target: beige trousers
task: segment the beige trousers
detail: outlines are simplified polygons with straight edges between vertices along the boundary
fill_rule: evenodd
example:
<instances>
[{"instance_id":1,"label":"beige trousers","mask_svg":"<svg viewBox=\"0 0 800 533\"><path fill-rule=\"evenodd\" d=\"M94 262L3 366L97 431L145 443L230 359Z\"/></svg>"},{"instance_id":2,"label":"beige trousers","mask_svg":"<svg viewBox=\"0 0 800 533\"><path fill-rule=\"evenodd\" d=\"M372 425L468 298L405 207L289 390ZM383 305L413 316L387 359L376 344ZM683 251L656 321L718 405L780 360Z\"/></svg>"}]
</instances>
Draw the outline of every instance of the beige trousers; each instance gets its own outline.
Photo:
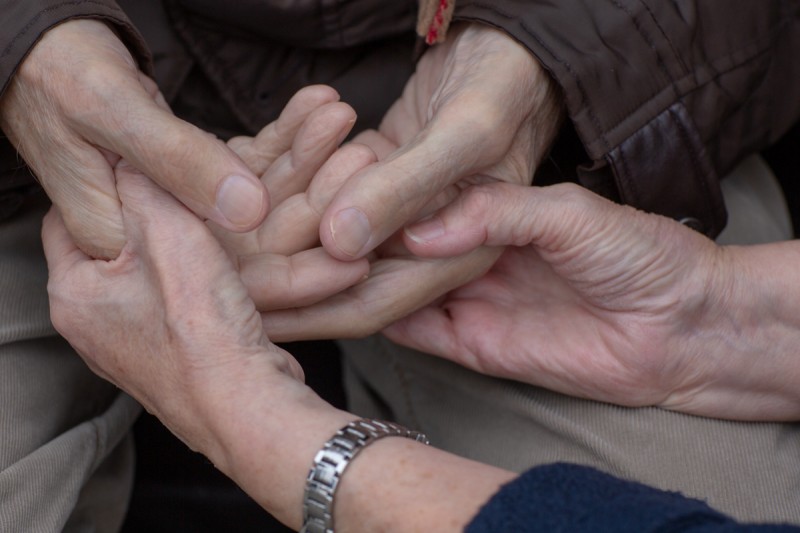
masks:
<instances>
[{"instance_id":1,"label":"beige trousers","mask_svg":"<svg viewBox=\"0 0 800 533\"><path fill-rule=\"evenodd\" d=\"M800 424L744 423L696 417L654 408L626 408L567 396L525 384L483 376L436 357L398 346L377 335L362 340L340 342L345 356L346 385L351 409L364 416L390 418L426 432L434 445L460 455L520 472L535 465L563 461L590 465L613 474L708 501L715 508L746 521L788 521L800 524ZM756 157L745 161L724 183L724 191L731 221L719 242L755 243L791 238L791 227L781 191L766 166Z\"/></svg>"},{"instance_id":2,"label":"beige trousers","mask_svg":"<svg viewBox=\"0 0 800 533\"><path fill-rule=\"evenodd\" d=\"M66 531L77 533L101 533L118 531L121 526L131 490L133 468L133 448L129 430L140 409L136 403L113 386L93 375L64 340L55 333L49 319L46 289L47 271L41 247L40 228L48 203L42 195L12 220L0 223L0 283L2 298L0 302L0 531L42 533Z\"/></svg>"}]
</instances>

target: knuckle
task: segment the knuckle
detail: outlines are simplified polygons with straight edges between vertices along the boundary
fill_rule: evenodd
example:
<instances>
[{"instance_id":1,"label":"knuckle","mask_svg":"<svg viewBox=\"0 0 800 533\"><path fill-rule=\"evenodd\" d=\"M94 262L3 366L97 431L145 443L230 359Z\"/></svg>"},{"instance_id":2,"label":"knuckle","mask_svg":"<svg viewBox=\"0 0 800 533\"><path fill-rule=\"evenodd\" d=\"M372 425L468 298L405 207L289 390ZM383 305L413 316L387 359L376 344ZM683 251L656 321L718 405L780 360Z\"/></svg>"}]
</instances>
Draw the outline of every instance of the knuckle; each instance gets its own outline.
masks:
<instances>
[{"instance_id":1,"label":"knuckle","mask_svg":"<svg viewBox=\"0 0 800 533\"><path fill-rule=\"evenodd\" d=\"M375 153L370 147L363 143L353 142L344 145L338 150L342 153L342 157L346 157L360 163L371 163L377 160Z\"/></svg>"},{"instance_id":2,"label":"knuckle","mask_svg":"<svg viewBox=\"0 0 800 533\"><path fill-rule=\"evenodd\" d=\"M253 144L253 138L248 136L237 136L230 138L227 142L228 147L232 149L235 152L240 155L242 150L249 149Z\"/></svg>"},{"instance_id":3,"label":"knuckle","mask_svg":"<svg viewBox=\"0 0 800 533\"><path fill-rule=\"evenodd\" d=\"M81 296L76 294L74 289L75 285L68 277L63 275L51 275L47 285L47 289L50 306L50 319L53 326L64 338L70 338L84 330L85 317L80 311L81 307L74 304Z\"/></svg>"},{"instance_id":4,"label":"knuckle","mask_svg":"<svg viewBox=\"0 0 800 533\"><path fill-rule=\"evenodd\" d=\"M89 116L112 109L118 109L125 104L125 99L119 98L118 88L125 81L117 70L111 69L103 61L85 60L77 64L74 70L69 72L68 84L63 87L69 94L64 94L73 104L76 110Z\"/></svg>"},{"instance_id":5,"label":"knuckle","mask_svg":"<svg viewBox=\"0 0 800 533\"><path fill-rule=\"evenodd\" d=\"M167 124L161 120L147 120L143 118L127 120L120 130L120 137L128 143L131 153L138 157L146 156L146 160L158 162L155 167L163 170L149 177L164 185L171 181L177 182L186 178L186 172L197 177L202 177L202 162L212 153L216 152L217 147L207 142L207 139L197 133L193 128L183 124ZM194 182L193 186L202 186L202 183Z\"/></svg>"},{"instance_id":6,"label":"knuckle","mask_svg":"<svg viewBox=\"0 0 800 533\"><path fill-rule=\"evenodd\" d=\"M67 307L64 303L64 299L62 288L51 282L48 286L48 291L50 302L50 318L54 328L63 336L67 336L71 329L72 322L75 315Z\"/></svg>"},{"instance_id":7,"label":"knuckle","mask_svg":"<svg viewBox=\"0 0 800 533\"><path fill-rule=\"evenodd\" d=\"M548 187L551 196L550 201L557 202L569 210L584 213L594 212L598 207L602 201L596 194L577 184L573 183L564 183Z\"/></svg>"},{"instance_id":8,"label":"knuckle","mask_svg":"<svg viewBox=\"0 0 800 533\"><path fill-rule=\"evenodd\" d=\"M368 146L364 144L356 142L352 142L344 145L339 149L340 156L356 165L358 167L370 164L376 161L377 157L374 151Z\"/></svg>"},{"instance_id":9,"label":"knuckle","mask_svg":"<svg viewBox=\"0 0 800 533\"><path fill-rule=\"evenodd\" d=\"M468 188L462 196L461 205L461 214L469 220L483 220L487 214L492 213L494 204L497 202L497 196L494 187L488 187L476 186Z\"/></svg>"},{"instance_id":10,"label":"knuckle","mask_svg":"<svg viewBox=\"0 0 800 533\"><path fill-rule=\"evenodd\" d=\"M461 135L467 135L476 142L481 142L487 147L491 146L495 143L483 143L488 138L494 136L501 125L500 116L496 105L486 99L461 96L457 103L442 110L442 116L443 122L453 125Z\"/></svg>"}]
</instances>

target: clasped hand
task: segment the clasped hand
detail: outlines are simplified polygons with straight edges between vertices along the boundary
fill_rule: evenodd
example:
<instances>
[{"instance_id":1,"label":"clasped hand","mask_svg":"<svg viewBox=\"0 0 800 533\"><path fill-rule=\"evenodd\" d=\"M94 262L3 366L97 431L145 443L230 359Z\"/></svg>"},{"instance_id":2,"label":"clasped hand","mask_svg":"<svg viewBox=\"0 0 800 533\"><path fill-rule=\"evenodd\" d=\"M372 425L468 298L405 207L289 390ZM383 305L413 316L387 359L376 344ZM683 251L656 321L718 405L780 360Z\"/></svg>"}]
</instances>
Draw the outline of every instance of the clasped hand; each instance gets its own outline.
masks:
<instances>
[{"instance_id":1,"label":"clasped hand","mask_svg":"<svg viewBox=\"0 0 800 533\"><path fill-rule=\"evenodd\" d=\"M425 257L445 257L481 246L506 246L504 253L487 274L447 294L444 298L391 325L383 332L396 342L451 360L485 374L522 381L572 395L627 406L655 406L710 417L746 420L797 420L800 416L800 367L795 363L800 331L795 295L796 276L786 268L796 263L799 251L796 241L757 246L721 246L673 220L612 203L574 184L540 188L494 184L474 187L444 211L406 230L406 243L411 251Z\"/></svg>"},{"instance_id":2,"label":"clasped hand","mask_svg":"<svg viewBox=\"0 0 800 533\"><path fill-rule=\"evenodd\" d=\"M498 253L485 247L458 258L422 259L409 255L395 235L400 228L452 200L468 184L495 181L528 183L558 128L562 111L554 85L530 53L502 32L476 24L453 28L447 42L427 51L401 97L389 111L378 131L365 132L322 166L342 137L327 132L347 133L347 124L318 120L304 147L301 140L291 150L292 134L312 108L289 111L280 126L270 126L255 139L235 139L227 145L172 115L153 81L140 72L129 52L109 28L97 21L71 20L47 32L24 62L0 104L0 124L39 179L77 245L91 257L115 258L125 242L122 209L117 191L118 165L123 159L171 193L202 218L210 220L240 266L244 279L276 340L357 337L372 333L487 270ZM288 144L277 141L276 128L287 128ZM366 278L366 256L372 259L369 277L353 285L353 278ZM260 227L270 203L275 207L268 223ZM316 244L321 243L330 258L324 259ZM334 103L329 93L316 103ZM304 283L316 275L322 283ZM227 232L250 232L240 238ZM333 259L354 263L346 267Z\"/></svg>"},{"instance_id":3,"label":"clasped hand","mask_svg":"<svg viewBox=\"0 0 800 533\"><path fill-rule=\"evenodd\" d=\"M293 306L267 302L263 273L245 273L244 278L264 315L266 329L273 340L360 337L371 334L485 272L498 257L499 250L483 246L456 258L421 258L408 252L398 231L405 225L426 216L459 196L470 184L496 182L530 184L534 172L559 128L562 110L553 83L529 52L503 33L475 23L452 30L445 43L427 50L399 100L390 108L378 131L365 131L329 158L310 182L313 172L297 172L291 185L263 165L268 161L254 154L267 145L256 140L259 150L239 154L264 181L276 206L248 244L235 250L252 265L266 265L260 254L296 254L320 242L329 256L350 263L370 258L369 277L327 298L307 299ZM329 154L334 142L317 142L325 156ZM234 148L248 145L245 139L230 143Z\"/></svg>"},{"instance_id":4,"label":"clasped hand","mask_svg":"<svg viewBox=\"0 0 800 533\"><path fill-rule=\"evenodd\" d=\"M174 195L199 216L210 219L233 231L247 231L256 227L267 213L269 202L267 191L242 161L223 142L172 114L154 82L140 71L128 50L111 29L101 22L90 20L70 20L46 32L21 65L0 103L0 126L33 171L56 207L75 242L91 256L109 259L117 256L125 242L121 206L116 187L119 163L123 158Z\"/></svg>"}]
</instances>

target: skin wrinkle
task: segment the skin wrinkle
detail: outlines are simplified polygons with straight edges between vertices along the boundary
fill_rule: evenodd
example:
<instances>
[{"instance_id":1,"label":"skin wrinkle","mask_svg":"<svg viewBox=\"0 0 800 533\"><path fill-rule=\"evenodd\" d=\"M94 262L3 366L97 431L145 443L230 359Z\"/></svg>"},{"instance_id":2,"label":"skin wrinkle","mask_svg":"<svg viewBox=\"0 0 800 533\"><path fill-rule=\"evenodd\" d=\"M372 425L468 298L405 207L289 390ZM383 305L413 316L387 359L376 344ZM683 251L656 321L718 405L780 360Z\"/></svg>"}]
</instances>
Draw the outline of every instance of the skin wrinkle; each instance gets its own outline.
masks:
<instances>
[{"instance_id":1,"label":"skin wrinkle","mask_svg":"<svg viewBox=\"0 0 800 533\"><path fill-rule=\"evenodd\" d=\"M607 250L625 250L624 242L619 242L625 233L616 227L605 227L600 230L593 232L590 239L585 239L579 234L575 233L575 238L579 239L580 245L575 247L567 239L565 248L569 249L571 254L564 256L557 250L551 257L556 264L569 262L573 257L602 257L607 254ZM603 299L613 299L621 292L626 292L632 281L640 277L641 273L648 272L647 284L650 285L650 279L659 277L657 272L653 272L654 265L663 265L663 268L669 268L667 259L669 254L669 250L662 250L654 254L648 254L643 258L645 262L637 265L638 262L633 263L623 276L616 276L613 281L614 285L597 285L593 281L586 288L596 295L608 295ZM572 272L567 274L572 277L579 277L575 281L577 287L582 287L581 272ZM577 223L572 227L579 228L587 227L582 224L592 224L588 219ZM641 213L631 210L636 219L641 219ZM636 309L617 309L621 311L632 311ZM598 247L596 243L604 243ZM643 222L650 222L646 218Z\"/></svg>"},{"instance_id":2,"label":"skin wrinkle","mask_svg":"<svg viewBox=\"0 0 800 533\"><path fill-rule=\"evenodd\" d=\"M204 271L208 257L203 257L183 264L190 276L175 277L170 266L174 261L174 257L192 257L185 253L183 243L199 240L205 229L201 226L193 226L191 233L199 236L188 235L184 232L178 241L170 238L152 242L150 235L158 235L161 222L137 213L135 226L143 228L143 237L147 248L153 248L152 253L147 254L142 258L150 271L156 275L151 278L156 282L157 293L165 295L162 305L157 307L166 309L163 334L170 345L180 345L183 339L201 339L209 336L203 327L203 321L197 319L194 315L197 309L211 308L215 309L238 308L248 299L243 290L239 295L238 301L232 301L230 296L219 292L221 287L214 285L203 296L212 302L208 305L199 305L185 306L186 301L196 301L198 295L193 288L198 284L196 280L204 278L207 274L192 277L191 273ZM246 326L232 327L231 330L240 332L245 336L241 340L249 345L254 335L260 336L260 319L253 309ZM179 374L190 376L200 370L207 370L229 364L225 358L206 362L210 365L183 369ZM164 203L163 197L141 199L140 201L149 205ZM230 312L223 312L222 316L230 316ZM194 331L194 327L200 327L200 331Z\"/></svg>"},{"instance_id":3,"label":"skin wrinkle","mask_svg":"<svg viewBox=\"0 0 800 533\"><path fill-rule=\"evenodd\" d=\"M712 295L705 298L710 318L700 322L687 320L687 337L684 348L696 354L695 359L704 363L697 367L712 370L716 367L726 368L745 357L744 363L752 370L735 373L724 372L719 379L707 380L707 374L699 374L685 386L675 392L671 402L681 408L701 401L705 405L724 405L724 401L739 401L735 394L732 398L728 390L731 386L753 389L752 376L757 376L765 367L760 357L754 358L751 354L786 354L795 352L796 343L791 342L784 348L775 343L775 339L794 339L797 335L797 326L790 327L787 331L776 331L775 327L784 328L769 318L774 307L769 305L743 306L734 303L738 301L754 302L756 288L749 280L763 278L746 263L738 259L740 247L722 247L714 256L715 265L708 268L714 280L706 284L706 290ZM798 402L796 393L783 396L780 392L788 388L772 381L760 384L764 399L744 405L744 409L754 409L772 413L778 420L785 411L790 417L797 409ZM742 310L753 310L746 316L742 316ZM764 352L762 346L770 346L771 350ZM720 392L714 392L715 387L721 387ZM730 275L733 271L740 273L736 276Z\"/></svg>"},{"instance_id":4,"label":"skin wrinkle","mask_svg":"<svg viewBox=\"0 0 800 533\"><path fill-rule=\"evenodd\" d=\"M645 400L639 399L640 390L644 388L639 386L631 387L625 378L630 375L627 369L617 360L598 361L592 357L592 350L580 355L581 359L586 361L590 364L579 367L577 374L585 376L601 375L608 376L610 382L602 385L600 389L606 394L623 398L620 402L631 406L648 405L652 404L649 397ZM580 383L592 383L593 379L586 379L573 376L576 372L574 368L557 358L550 357L542 360L541 364L534 363L538 360L533 358L534 366L526 370L535 374L540 373L550 378L545 383L548 388L552 388L587 398L594 398L597 394L594 386L582 385ZM507 377L513 377L519 375L519 370L512 367L511 372ZM573 374L569 381L558 378L559 375ZM606 340L607 335L600 335L601 341L608 346L612 343ZM600 362L611 363L609 368L594 365ZM564 331L563 336L568 339L569 331ZM595 314L590 310L586 310L590 314Z\"/></svg>"},{"instance_id":5,"label":"skin wrinkle","mask_svg":"<svg viewBox=\"0 0 800 533\"><path fill-rule=\"evenodd\" d=\"M355 168L362 168L376 161L376 155L370 148L365 145L356 143L349 143L338 150L340 155L348 154L347 161L352 161ZM316 186L317 181L313 180L306 194L309 196L308 203L315 215L320 219L324 213L333 197L322 185ZM342 170L342 175L349 175L349 170L346 165Z\"/></svg>"},{"instance_id":6,"label":"skin wrinkle","mask_svg":"<svg viewBox=\"0 0 800 533\"><path fill-rule=\"evenodd\" d=\"M119 213L120 205L116 197L105 189L101 189L99 183L87 183L82 180L82 174L77 170L95 167L99 160L86 153L87 145L77 142L60 127L50 129L51 132L63 132L63 135L57 135L55 139L61 139L68 148L64 150L58 149L48 153L48 157L33 156L33 161L43 161L44 165L34 171L48 175L61 174L61 180L44 184L46 189L59 191L58 196L62 197L72 204L86 209L88 205L87 190L95 190L90 195L92 202L103 202L111 212ZM88 211L92 216L76 216L72 211L64 214L69 226L73 228L82 228L77 231L94 235L99 250L104 248L103 242L109 249L121 245L122 241L120 220L111 220L104 217L98 211ZM108 232L111 227L116 227L118 239L112 237L109 241ZM79 183L80 187L69 187L69 183ZM115 192L113 181L108 185ZM76 158L76 153L84 157ZM106 255L103 251L99 255Z\"/></svg>"},{"instance_id":7,"label":"skin wrinkle","mask_svg":"<svg viewBox=\"0 0 800 533\"><path fill-rule=\"evenodd\" d=\"M66 213L68 225L75 231L94 236L90 239L97 243L97 255L106 255L106 250L121 246L121 232L120 223L87 210L90 201L106 206L100 213L119 213L119 203L114 196L115 190L112 182L105 185L98 183L84 183L82 173L88 168L103 169L98 164L101 159L92 156L89 151L94 148L83 140L74 136L60 118L64 114L61 101L68 96L65 92L42 93L27 90L23 82L41 82L44 74L41 63L26 62L20 70L4 101L5 107L13 112L17 109L39 109L41 113L32 115L34 122L28 125L29 116L24 120L13 119L14 128L4 121L4 128L19 135L10 135L20 154L34 163L31 167L40 182L39 176L59 175L61 179L43 184L50 194L56 191L58 196L86 211L89 215L77 216L70 212ZM47 64L56 61L53 49L44 46L37 49L38 57ZM10 97L19 98L20 106L12 106L7 102ZM109 228L118 228L117 233L120 237L108 237ZM33 138L34 142L20 143L20 137ZM40 153L37 147L44 147L47 157ZM68 80L64 83L56 83L57 88L69 84ZM43 122L47 123L47 127L37 127Z\"/></svg>"},{"instance_id":8,"label":"skin wrinkle","mask_svg":"<svg viewBox=\"0 0 800 533\"><path fill-rule=\"evenodd\" d=\"M466 92L470 87L461 87L472 80L442 80L447 73L462 75L463 69L448 70L442 65L453 58L449 54L466 54L453 46L460 44L471 50L477 45L469 42L468 37L479 43L491 40L500 40L502 35L494 30L475 27L466 30L459 37L429 51L419 64L417 73L405 90L401 98L387 115L381 127L389 142L406 143L401 151L356 177L366 180L375 171L376 183L391 171L396 170L392 176L407 183L398 183L394 190L390 187L362 187L360 195L351 191L346 183L341 195L354 201L349 205L334 200L324 216L333 216L345 207L360 207L368 217L376 215L363 207L362 202L369 206L370 195L379 196L384 195L391 206L391 221L383 225L407 222L411 214L415 217L425 215L437 203L451 198L452 192L461 189L465 184L480 183L492 179L520 181L530 180L532 174L529 170L535 163L528 160L531 155L527 142L531 142L532 136L513 146L514 135L501 128L501 135L507 135L508 139L497 139L497 147L486 146L488 131L493 126L500 127L502 119L495 117L488 126L477 117L465 120L464 106L469 106L467 116L485 114L494 115L497 106L483 97L492 87L499 86L500 82L486 78L480 82L487 87L469 91L469 100L449 91L457 89ZM385 269L373 269L363 288L353 287L352 297L367 297L375 306L356 306L357 312L366 312L390 301L385 299L388 293L379 287L376 278L385 276L386 283L399 282L404 273L396 267L403 266L409 274L416 268L415 278L434 271L436 262L415 265L402 257L404 252L395 239L379 249L379 261L396 262L396 266ZM398 306L414 304L411 293L401 295L395 290L393 306L385 312L370 312L369 316L361 317L341 309L350 297L332 298L329 302L303 314L306 324L300 328L331 328L331 322L325 309L339 309L340 316L349 318L363 334L363 324L384 325L403 313L396 314ZM512 56L503 57L519 64L524 59L530 66L518 65L518 67L536 69L536 65L519 45L507 41L496 49L515 49ZM459 139L456 144L467 143L474 147L444 154L440 149L420 155L416 149L428 146L451 146L455 138ZM423 90L434 91L447 87L447 91L436 93L440 105L444 99L448 105L456 105L462 109L441 113L441 108L430 106L430 93L424 95ZM528 123L518 124L526 117L533 122L533 112L526 108L524 113L516 112L513 125L524 135L536 126ZM338 229L331 219L323 220L322 242L329 247L334 244L329 234ZM453 273L454 263L443 263L434 274L434 279L442 279L448 270ZM370 220L374 231L382 234L377 237L373 234L372 239L384 239L383 233L394 234L389 227L377 228L374 220ZM437 112L432 123L418 123L417 118L432 111ZM476 259L468 259L463 262L476 270L482 270L489 267L477 263ZM436 298L434 292L419 289L415 297ZM437 187L435 198L425 197L424 188ZM338 336L353 337L352 325L348 325ZM516 95L529 107L539 105L523 95ZM273 324L287 324L286 315L278 315ZM420 182L421 176L437 173L442 174ZM484 153L497 157L498 161L487 162ZM486 260L495 256L493 252L480 252ZM425 160L424 174L420 172L419 158ZM402 159L416 150L414 161ZM454 188L448 181L457 177L461 178ZM484 167L492 163L492 175L487 174ZM408 107L409 102L416 102L418 106L415 110ZM412 194L413 188L424 189L419 195ZM526 154L509 154L509 148ZM440 283L434 291L444 290L445 285ZM508 176L510 172L521 172L521 176ZM434 130L434 136L419 133ZM506 69L511 73L515 65L507 65ZM550 79L543 76L540 82L549 83ZM375 296L367 296L367 291L376 291ZM503 86L502 90L507 91L516 87ZM272 330L270 334L281 335L280 331ZM474 102L480 107L476 110L470 105ZM439 189L445 189L444 194L439 194ZM500 163L506 157L508 162ZM476 58L468 58L472 63ZM447 100L452 95L455 100ZM476 62L470 68L480 64ZM547 107L553 102L546 102ZM401 220L406 214L406 221Z\"/></svg>"},{"instance_id":9,"label":"skin wrinkle","mask_svg":"<svg viewBox=\"0 0 800 533\"><path fill-rule=\"evenodd\" d=\"M472 247L483 241L490 226L494 228L490 242L518 244L518 249L509 248L487 275L454 292L426 313L404 319L401 328L386 330L393 340L428 352L432 346L439 355L482 371L597 400L635 406L658 405L699 415L748 420L789 418L800 403L782 392L790 388L774 385L789 376L771 374L756 350L771 336L792 337L796 335L772 327L757 337L743 330L749 342L721 351L714 338L694 338L688 346L684 325L696 328L730 328L728 312L736 319L743 308L768 321L772 312L795 317L791 310L763 310L751 292L776 279L760 272L764 261L736 265L750 248L722 247L672 220L619 206L571 184L529 189L497 184L473 190L462 205L453 205L441 215L447 228L443 243L461 241ZM446 308L449 314L427 324L425 317L434 318L436 309ZM736 396L736 415L724 403L727 396ZM448 342L436 344L436 331L447 330ZM726 289L708 277L719 276L733 287ZM474 235L474 219L487 221L478 226L483 234ZM562 329L580 326L581 336ZM743 323L739 317L737 324L760 329L757 323ZM481 349L495 344L502 347L499 352ZM469 354L460 353L457 346L466 346ZM426 246L436 252L436 239ZM740 397L746 396L756 403L749 405ZM545 225L552 219L560 222L554 226ZM782 264L779 257L767 264ZM438 252L446 256L446 244Z\"/></svg>"},{"instance_id":10,"label":"skin wrinkle","mask_svg":"<svg viewBox=\"0 0 800 533\"><path fill-rule=\"evenodd\" d=\"M642 386L643 383L652 383L653 376L644 371L641 364L632 369L626 363L622 354L636 353L638 349L633 340L642 336L632 333L632 329L640 329L635 322L623 319L622 312L612 311L611 317L603 317L597 310L580 302L583 312L594 316L595 324L602 324L611 328L597 328L595 333L606 353L611 354L613 363L610 369L587 370L586 375L590 376L594 374L608 376L610 383L602 388L609 397L618 397L621 404L629 406L639 406L654 405L658 403L653 399L661 389L646 385ZM596 350L591 350L582 357L591 362L597 361L591 354ZM589 398L595 397L590 388L584 387L584 397ZM591 383L592 379L586 379L585 383Z\"/></svg>"}]
</instances>

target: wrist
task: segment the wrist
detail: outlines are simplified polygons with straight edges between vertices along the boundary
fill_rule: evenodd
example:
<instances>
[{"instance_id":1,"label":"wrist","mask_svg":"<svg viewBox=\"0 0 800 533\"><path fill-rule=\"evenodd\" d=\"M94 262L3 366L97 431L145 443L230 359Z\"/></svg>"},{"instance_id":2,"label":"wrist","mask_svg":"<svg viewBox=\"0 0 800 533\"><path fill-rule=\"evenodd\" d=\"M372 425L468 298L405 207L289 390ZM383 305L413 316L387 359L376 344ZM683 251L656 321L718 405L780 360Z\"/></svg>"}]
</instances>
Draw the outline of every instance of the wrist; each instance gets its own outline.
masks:
<instances>
[{"instance_id":1,"label":"wrist","mask_svg":"<svg viewBox=\"0 0 800 533\"><path fill-rule=\"evenodd\" d=\"M211 439L199 450L274 517L295 530L302 526L302 511L307 478L317 453L336 432L358 417L331 407L306 386L289 375L272 371L259 374L250 370L236 387L225 390L218 389L208 393L206 412ZM338 531L438 531L461 530L500 486L513 478L515 474L463 459L407 438L385 438L367 446L347 468L336 493L336 502L333 508Z\"/></svg>"},{"instance_id":2,"label":"wrist","mask_svg":"<svg viewBox=\"0 0 800 533\"><path fill-rule=\"evenodd\" d=\"M269 513L282 522L298 530L302 524L302 505L306 478L314 457L320 447L333 433L356 417L333 407L321 399L307 386L286 374L272 373L243 382L226 396L216 394L217 402L210 417L209 434L214 435L201 451L223 472L231 478Z\"/></svg>"},{"instance_id":3,"label":"wrist","mask_svg":"<svg viewBox=\"0 0 800 533\"><path fill-rule=\"evenodd\" d=\"M314 463L307 477L303 505L303 527L300 533L324 533L334 530L334 506L338 489L344 476L353 460L362 453L364 449L382 439L390 437L401 437L428 444L428 440L425 435L391 422L372 419L360 419L349 423L334 434L315 455Z\"/></svg>"},{"instance_id":4,"label":"wrist","mask_svg":"<svg viewBox=\"0 0 800 533\"><path fill-rule=\"evenodd\" d=\"M705 416L744 420L800 420L800 371L794 363L796 348L800 343L800 307L796 291L800 278L796 273L783 271L780 265L795 264L800 257L787 261L785 242L771 245L717 247L713 261L707 265L706 287L701 304L685 316L681 341L676 353L685 364L684 378L665 403L665 407Z\"/></svg>"}]
</instances>

